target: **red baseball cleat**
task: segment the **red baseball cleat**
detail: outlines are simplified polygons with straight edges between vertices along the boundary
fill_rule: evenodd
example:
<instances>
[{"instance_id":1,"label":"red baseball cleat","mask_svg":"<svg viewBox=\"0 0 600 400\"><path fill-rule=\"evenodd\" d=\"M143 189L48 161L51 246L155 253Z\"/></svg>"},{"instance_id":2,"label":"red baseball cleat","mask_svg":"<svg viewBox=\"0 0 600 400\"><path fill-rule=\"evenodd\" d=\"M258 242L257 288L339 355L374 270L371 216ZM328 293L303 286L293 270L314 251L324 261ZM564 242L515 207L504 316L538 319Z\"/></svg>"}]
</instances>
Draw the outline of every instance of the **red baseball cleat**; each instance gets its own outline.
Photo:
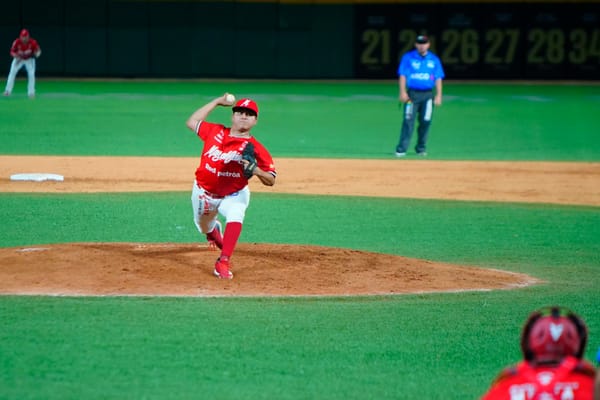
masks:
<instances>
[{"instance_id":1,"label":"red baseball cleat","mask_svg":"<svg viewBox=\"0 0 600 400\"><path fill-rule=\"evenodd\" d=\"M221 279L230 279L234 278L232 273L229 269L230 265L229 264L229 259L225 257L219 257L216 262L215 264L214 275Z\"/></svg>"}]
</instances>

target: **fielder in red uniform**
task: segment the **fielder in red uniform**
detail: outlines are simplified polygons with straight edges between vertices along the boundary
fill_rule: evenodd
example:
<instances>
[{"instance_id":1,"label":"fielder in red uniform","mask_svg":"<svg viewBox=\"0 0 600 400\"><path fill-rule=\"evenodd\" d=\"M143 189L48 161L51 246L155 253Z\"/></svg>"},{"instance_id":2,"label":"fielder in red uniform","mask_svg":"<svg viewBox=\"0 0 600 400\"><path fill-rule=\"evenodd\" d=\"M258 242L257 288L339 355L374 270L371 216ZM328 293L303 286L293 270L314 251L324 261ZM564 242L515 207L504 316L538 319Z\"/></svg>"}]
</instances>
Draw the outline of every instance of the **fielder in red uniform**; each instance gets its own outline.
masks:
<instances>
[{"instance_id":1,"label":"fielder in red uniform","mask_svg":"<svg viewBox=\"0 0 600 400\"><path fill-rule=\"evenodd\" d=\"M201 234L205 234L208 241L222 251L215 264L214 274L221 279L230 279L234 276L230 270L230 259L241 233L246 210L250 201L250 192L247 181L255 175L265 186L275 185L276 170L271 156L267 149L251 135L251 129L256 125L258 117L258 106L252 99L241 99L232 107L231 127L205 121L209 114L218 106L232 106L231 95L226 93L222 96L214 99L197 110L187 119L187 127L195 132L204 143L199 165L196 171L191 197L195 224ZM247 147L253 149L254 160L248 161L242 157ZM226 224L222 234L218 214L225 218Z\"/></svg>"},{"instance_id":2,"label":"fielder in red uniform","mask_svg":"<svg viewBox=\"0 0 600 400\"><path fill-rule=\"evenodd\" d=\"M28 75L28 84L27 88L29 98L35 98L35 84L36 58L41 55L41 49L37 41L29 36L29 33L27 29L22 29L18 38L14 40L9 54L13 57L4 95L9 97L12 92L17 74L22 67L25 67Z\"/></svg>"},{"instance_id":3,"label":"fielder in red uniform","mask_svg":"<svg viewBox=\"0 0 600 400\"><path fill-rule=\"evenodd\" d=\"M521 347L524 357L523 361L502 371L496 379L487 393L483 396L481 400L592 400L595 370L592 364L582 359L587 340L587 328L582 319L568 309L554 306L545 308L532 313L525 324L521 339Z\"/></svg>"}]
</instances>

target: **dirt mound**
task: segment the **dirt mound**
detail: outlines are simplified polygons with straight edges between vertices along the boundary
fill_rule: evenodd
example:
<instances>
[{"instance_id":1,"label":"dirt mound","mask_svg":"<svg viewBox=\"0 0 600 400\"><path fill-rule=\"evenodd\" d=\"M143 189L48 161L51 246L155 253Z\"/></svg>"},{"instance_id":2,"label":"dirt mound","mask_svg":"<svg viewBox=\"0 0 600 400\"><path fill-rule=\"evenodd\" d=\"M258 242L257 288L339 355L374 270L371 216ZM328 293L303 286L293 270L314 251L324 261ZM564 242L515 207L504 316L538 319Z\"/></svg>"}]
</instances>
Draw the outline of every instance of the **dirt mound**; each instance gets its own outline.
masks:
<instances>
[{"instance_id":1,"label":"dirt mound","mask_svg":"<svg viewBox=\"0 0 600 400\"><path fill-rule=\"evenodd\" d=\"M232 260L233 281L221 280L213 276L213 266L218 253L204 245L193 244L93 243L73 243L75 244L41 245L0 249L0 294L56 295L219 296L304 296L308 295L331 296L393 294L445 291L504 289L533 284L536 280L526 275L494 270L460 266L383 254L346 249L306 246L240 243Z\"/></svg>"},{"instance_id":2,"label":"dirt mound","mask_svg":"<svg viewBox=\"0 0 600 400\"><path fill-rule=\"evenodd\" d=\"M0 249L0 294L216 296L298 296L307 295L338 296L499 289L532 284L538 282L529 276L494 270L439 263L396 256L341 249L289 245L239 244L233 255L234 281L221 281L211 274L218 253L198 244L81 243ZM265 188L255 180L249 183L253 192L433 199L585 205L600 206L600 163L498 162L412 160L363 160L289 159L276 159L278 174L277 185ZM98 157L0 156L0 192L89 193L147 191L190 191L197 158L139 157ZM26 182L9 180L12 174L30 171L32 165L38 171L64 174L64 182Z\"/></svg>"}]
</instances>

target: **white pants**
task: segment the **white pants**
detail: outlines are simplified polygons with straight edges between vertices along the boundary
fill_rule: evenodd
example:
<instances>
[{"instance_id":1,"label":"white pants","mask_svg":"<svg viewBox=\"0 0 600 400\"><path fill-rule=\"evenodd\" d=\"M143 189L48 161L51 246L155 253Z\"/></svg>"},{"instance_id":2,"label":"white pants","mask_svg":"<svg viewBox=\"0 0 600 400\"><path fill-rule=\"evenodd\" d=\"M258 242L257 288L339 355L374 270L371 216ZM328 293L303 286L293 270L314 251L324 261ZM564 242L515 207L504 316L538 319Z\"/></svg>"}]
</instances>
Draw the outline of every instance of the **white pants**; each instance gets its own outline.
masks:
<instances>
[{"instance_id":1,"label":"white pants","mask_svg":"<svg viewBox=\"0 0 600 400\"><path fill-rule=\"evenodd\" d=\"M13 58L10 71L9 73L5 90L9 94L13 93L12 92L17 74L22 67L25 66L28 76L28 96L35 96L35 79L36 61L34 57L28 58L30 59L25 60L17 58Z\"/></svg>"},{"instance_id":2,"label":"white pants","mask_svg":"<svg viewBox=\"0 0 600 400\"><path fill-rule=\"evenodd\" d=\"M206 234L214 229L218 214L222 215L227 222L238 222L243 223L246 210L250 202L250 191L247 185L241 190L223 198L214 198L206 194L203 189L199 188L194 180L191 199L195 224L200 233Z\"/></svg>"}]
</instances>

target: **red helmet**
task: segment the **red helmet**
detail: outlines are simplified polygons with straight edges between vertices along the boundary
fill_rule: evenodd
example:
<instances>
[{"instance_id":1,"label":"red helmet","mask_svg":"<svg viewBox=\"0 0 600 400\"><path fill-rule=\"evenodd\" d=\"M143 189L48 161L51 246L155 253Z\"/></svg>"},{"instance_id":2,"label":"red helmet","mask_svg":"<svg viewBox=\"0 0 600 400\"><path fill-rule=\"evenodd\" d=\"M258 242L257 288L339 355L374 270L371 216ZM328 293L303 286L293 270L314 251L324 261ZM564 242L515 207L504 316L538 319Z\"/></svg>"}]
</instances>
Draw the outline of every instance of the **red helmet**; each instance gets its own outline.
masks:
<instances>
[{"instance_id":1,"label":"red helmet","mask_svg":"<svg viewBox=\"0 0 600 400\"><path fill-rule=\"evenodd\" d=\"M560 362L565 356L573 356L582 359L587 340L587 328L583 320L569 309L557 306L543 308L531 314L525 324L521 338L521 347L524 357L528 361L547 363L553 363Z\"/></svg>"}]
</instances>

